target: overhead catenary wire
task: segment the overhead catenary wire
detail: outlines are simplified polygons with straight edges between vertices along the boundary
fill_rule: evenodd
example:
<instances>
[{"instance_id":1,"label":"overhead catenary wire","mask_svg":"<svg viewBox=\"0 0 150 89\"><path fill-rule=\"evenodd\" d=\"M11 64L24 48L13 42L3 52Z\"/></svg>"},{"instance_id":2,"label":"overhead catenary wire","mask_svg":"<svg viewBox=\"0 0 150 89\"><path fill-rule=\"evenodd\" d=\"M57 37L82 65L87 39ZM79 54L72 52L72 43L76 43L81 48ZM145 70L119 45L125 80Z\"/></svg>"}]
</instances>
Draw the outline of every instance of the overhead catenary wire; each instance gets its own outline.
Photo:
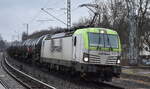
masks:
<instances>
[{"instance_id":1,"label":"overhead catenary wire","mask_svg":"<svg viewBox=\"0 0 150 89\"><path fill-rule=\"evenodd\" d=\"M53 12L51 13L44 8L47 6L50 0L47 1L46 4L42 8L40 11L37 12L37 14L34 16L34 18L29 22L29 24L32 23L39 15L41 13L41 10L43 9L43 11L55 19L54 19L64 24L65 26L68 24L64 21L59 18L57 18L61 16L61 17L65 15L68 14L66 13L67 10L65 12L59 15L59 14L58 15L55 15L55 13L58 13L56 12L57 10L55 10L55 8L49 8L49 10L52 10ZM79 1L77 1L78 2L77 4L74 3L71 3L74 4L74 6L73 6L74 8L70 11L73 12L79 9L79 8L77 4L80 4L80 2ZM62 1L61 0L56 0L55 2L51 3L52 5L51 6L60 4L60 1L62 3ZM86 0L84 0L81 3L83 3L86 2ZM65 10L66 8L64 9L62 6L63 10ZM64 2L65 0L63 0ZM75 5L77 5L76 7ZM62 10L61 8L60 10ZM59 13L61 12L59 11ZM54 13L53 15L52 13ZM65 16L64 18L66 18ZM75 6L75 7L74 7ZM55 12L55 13L54 13ZM40 25L41 25L41 24Z\"/></svg>"},{"instance_id":2,"label":"overhead catenary wire","mask_svg":"<svg viewBox=\"0 0 150 89\"><path fill-rule=\"evenodd\" d=\"M54 12L57 10L62 10L61 8L57 9L59 8L56 9L52 8L47 8L48 10L52 10ZM79 9L79 6L78 6L74 8L70 11L73 12ZM62 16L66 15L68 13L65 12L61 14L56 17L55 15L56 18ZM68 10L67 9L67 8L63 8L63 10ZM87 0L82 1L85 2ZM58 3L58 2L59 1L55 2ZM75 4L74 3L74 5L75 5ZM47 12L48 12L48 11L47 10ZM51 13L51 15L52 15L52 14ZM53 16L54 16L54 15L53 14ZM63 24L64 24L64 23L63 22Z\"/></svg>"},{"instance_id":3,"label":"overhead catenary wire","mask_svg":"<svg viewBox=\"0 0 150 89\"><path fill-rule=\"evenodd\" d=\"M79 9L79 7L75 7L77 8L74 8L70 11L73 12ZM66 12L63 13L58 15L57 17L63 16L67 14Z\"/></svg>"},{"instance_id":4,"label":"overhead catenary wire","mask_svg":"<svg viewBox=\"0 0 150 89\"><path fill-rule=\"evenodd\" d=\"M73 1L72 6L72 7L76 7L77 4L77 8L79 4L82 4L77 2L78 3L74 3ZM82 3L84 3L88 0L82 0ZM78 0L73 0L76 1Z\"/></svg>"},{"instance_id":5,"label":"overhead catenary wire","mask_svg":"<svg viewBox=\"0 0 150 89\"><path fill-rule=\"evenodd\" d=\"M33 22L39 15L41 13L41 9L39 9L35 15L33 17L28 23L29 24ZM50 0L46 0L48 1L41 7L44 8L49 4Z\"/></svg>"},{"instance_id":6,"label":"overhead catenary wire","mask_svg":"<svg viewBox=\"0 0 150 89\"><path fill-rule=\"evenodd\" d=\"M39 15L41 12L41 7L40 10L34 15L36 16L32 16L34 17L27 23L29 24L33 22ZM44 8L49 4L50 0L47 0L47 1L42 8ZM54 3L52 4L54 5L59 3L60 1L59 0ZM48 14L48 13L47 12L47 14ZM50 13L49 12L49 14L50 14ZM64 24L64 23L63 22L63 24Z\"/></svg>"},{"instance_id":7,"label":"overhead catenary wire","mask_svg":"<svg viewBox=\"0 0 150 89\"><path fill-rule=\"evenodd\" d=\"M36 17L37 19L39 15L42 11L41 12L41 7L40 9L37 13L36 15L35 13L35 15L29 23L28 21L29 24L33 22L35 19L36 21ZM48 0L42 8L48 7L46 6L49 4L50 0ZM54 3L52 4L55 5L57 4L57 6L59 2L60 4L60 0L59 0ZM42 25L44 24L39 24L38 27ZM38 19L37 22L39 22ZM47 12L47 14L48 14L48 13ZM50 14L50 13L49 12L49 14ZM46 21L46 20L45 19L45 21ZM52 20L51 19L51 21L52 21ZM54 21L54 20L53 19L53 21Z\"/></svg>"},{"instance_id":8,"label":"overhead catenary wire","mask_svg":"<svg viewBox=\"0 0 150 89\"><path fill-rule=\"evenodd\" d=\"M67 25L65 22L59 19L53 15L48 12L49 11L44 10L44 8L41 8L42 12L43 11L58 21L64 24L65 25Z\"/></svg>"},{"instance_id":9,"label":"overhead catenary wire","mask_svg":"<svg viewBox=\"0 0 150 89\"><path fill-rule=\"evenodd\" d=\"M27 23L29 24L33 22L39 15L41 12L41 10L40 10L34 15L36 16L32 16L34 17ZM44 8L49 4L50 0L47 0L47 1L42 8ZM61 2L62 1L58 0L54 3L52 4L55 5ZM77 7L71 10L72 12L77 10L79 8ZM66 13L62 13L64 14L61 14L57 17L64 15L66 15ZM85 2L87 0L82 1ZM74 4L75 5L78 3ZM53 8L52 10L54 11ZM74 7L74 6L73 5L73 7Z\"/></svg>"},{"instance_id":10,"label":"overhead catenary wire","mask_svg":"<svg viewBox=\"0 0 150 89\"><path fill-rule=\"evenodd\" d=\"M26 25L27 30L27 34L29 34L29 24L30 24L37 19L39 15L41 12L41 10L38 10L37 12L32 18L29 22L25 23ZM44 8L49 4L50 0L45 1L47 2L41 7Z\"/></svg>"}]
</instances>

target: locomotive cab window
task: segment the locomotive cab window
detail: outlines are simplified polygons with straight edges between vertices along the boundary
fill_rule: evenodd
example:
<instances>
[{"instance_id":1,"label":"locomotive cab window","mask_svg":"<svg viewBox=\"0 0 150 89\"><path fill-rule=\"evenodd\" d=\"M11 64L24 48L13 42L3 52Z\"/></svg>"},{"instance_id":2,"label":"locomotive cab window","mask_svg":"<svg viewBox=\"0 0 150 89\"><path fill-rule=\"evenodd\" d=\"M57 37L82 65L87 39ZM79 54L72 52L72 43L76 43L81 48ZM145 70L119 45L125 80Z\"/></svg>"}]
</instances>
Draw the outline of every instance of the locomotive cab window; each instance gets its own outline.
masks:
<instances>
[{"instance_id":1,"label":"locomotive cab window","mask_svg":"<svg viewBox=\"0 0 150 89\"><path fill-rule=\"evenodd\" d=\"M118 46L118 36L116 35L107 34L95 33L89 33L89 40L90 46L97 46L109 48L110 47L114 48L118 48L119 44Z\"/></svg>"},{"instance_id":2,"label":"locomotive cab window","mask_svg":"<svg viewBox=\"0 0 150 89\"><path fill-rule=\"evenodd\" d=\"M76 46L76 43L77 39L78 38L74 37L74 46Z\"/></svg>"}]
</instances>

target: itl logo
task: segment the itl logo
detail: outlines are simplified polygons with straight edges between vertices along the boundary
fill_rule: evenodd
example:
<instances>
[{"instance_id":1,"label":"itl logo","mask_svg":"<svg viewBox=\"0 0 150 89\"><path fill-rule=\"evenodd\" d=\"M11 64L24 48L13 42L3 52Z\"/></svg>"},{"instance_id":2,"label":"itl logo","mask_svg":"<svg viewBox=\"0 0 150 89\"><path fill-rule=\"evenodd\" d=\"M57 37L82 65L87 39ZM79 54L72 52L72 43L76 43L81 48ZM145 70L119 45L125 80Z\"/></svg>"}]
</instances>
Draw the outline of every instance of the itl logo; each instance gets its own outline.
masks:
<instances>
[{"instance_id":1,"label":"itl logo","mask_svg":"<svg viewBox=\"0 0 150 89\"><path fill-rule=\"evenodd\" d=\"M99 53L99 55L111 55L108 53Z\"/></svg>"},{"instance_id":2,"label":"itl logo","mask_svg":"<svg viewBox=\"0 0 150 89\"><path fill-rule=\"evenodd\" d=\"M51 52L61 52L62 50L62 39L56 40L52 39L51 46L52 49Z\"/></svg>"}]
</instances>

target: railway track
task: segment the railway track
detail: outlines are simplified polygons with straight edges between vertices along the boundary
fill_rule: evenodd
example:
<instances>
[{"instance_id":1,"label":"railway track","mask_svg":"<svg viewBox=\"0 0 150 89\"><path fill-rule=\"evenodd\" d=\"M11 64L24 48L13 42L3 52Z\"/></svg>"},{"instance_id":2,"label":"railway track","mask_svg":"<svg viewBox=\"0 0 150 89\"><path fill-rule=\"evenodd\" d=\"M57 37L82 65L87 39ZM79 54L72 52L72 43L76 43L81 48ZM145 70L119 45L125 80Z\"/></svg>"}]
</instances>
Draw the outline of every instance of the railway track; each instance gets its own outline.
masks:
<instances>
[{"instance_id":1,"label":"railway track","mask_svg":"<svg viewBox=\"0 0 150 89\"><path fill-rule=\"evenodd\" d=\"M17 69L8 63L7 59L5 57L4 60L2 62L2 66L7 73L15 79L26 88L29 89L56 89L56 88L45 83L37 79L32 77Z\"/></svg>"},{"instance_id":2,"label":"railway track","mask_svg":"<svg viewBox=\"0 0 150 89\"><path fill-rule=\"evenodd\" d=\"M1 80L0 79L0 84L2 84L2 85L5 89L9 89L9 86L5 83L7 82L5 82Z\"/></svg>"},{"instance_id":3,"label":"railway track","mask_svg":"<svg viewBox=\"0 0 150 89\"><path fill-rule=\"evenodd\" d=\"M92 81L85 81L88 83L93 83L93 85L96 85L98 89L126 89L122 86L116 85L106 82L102 82Z\"/></svg>"},{"instance_id":4,"label":"railway track","mask_svg":"<svg viewBox=\"0 0 150 89\"><path fill-rule=\"evenodd\" d=\"M89 81L85 81L80 79L68 78L66 77L70 77L68 75L64 75L62 76L61 74L57 73L49 73L49 72L45 70L41 70L44 68L38 68L40 67L34 68L33 69L32 71L31 65L29 68L28 64L26 64L19 62L16 60L9 60L9 61L15 68L19 68L17 67L21 65L23 66L23 69L21 70L25 70L22 72L25 72L31 75L32 75L32 76L37 78L37 76L34 76L31 74L34 70L38 70L36 71L35 72L39 74L42 73L40 76L41 78L39 79L40 81L43 75L43 79L41 80L46 83L54 86L58 89L124 89L124 88L119 86L107 83L95 82ZM45 81L43 81L44 79L48 79ZM49 81L50 79L50 82L45 82L47 81L48 80ZM33 66L35 67L37 66ZM48 89L50 89L49 87ZM31 71L28 71L29 70ZM54 78L55 77L57 78Z\"/></svg>"}]
</instances>

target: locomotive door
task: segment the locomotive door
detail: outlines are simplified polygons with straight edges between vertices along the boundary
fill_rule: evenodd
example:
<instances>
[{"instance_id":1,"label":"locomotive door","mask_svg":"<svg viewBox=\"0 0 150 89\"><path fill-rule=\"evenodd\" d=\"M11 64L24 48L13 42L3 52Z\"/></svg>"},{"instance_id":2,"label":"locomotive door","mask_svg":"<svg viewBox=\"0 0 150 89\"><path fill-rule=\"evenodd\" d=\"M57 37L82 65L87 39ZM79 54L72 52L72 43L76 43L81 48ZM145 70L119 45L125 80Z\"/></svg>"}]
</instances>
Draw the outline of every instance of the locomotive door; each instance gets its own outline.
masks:
<instances>
[{"instance_id":1,"label":"locomotive door","mask_svg":"<svg viewBox=\"0 0 150 89\"><path fill-rule=\"evenodd\" d=\"M80 43L80 39L81 41L80 37L76 36L74 36L73 39L73 58L75 61L79 61L80 59L81 48Z\"/></svg>"},{"instance_id":2,"label":"locomotive door","mask_svg":"<svg viewBox=\"0 0 150 89\"><path fill-rule=\"evenodd\" d=\"M75 35L73 38L73 58L75 61L76 57L76 42L77 44L76 40L77 42L77 37Z\"/></svg>"}]
</instances>

